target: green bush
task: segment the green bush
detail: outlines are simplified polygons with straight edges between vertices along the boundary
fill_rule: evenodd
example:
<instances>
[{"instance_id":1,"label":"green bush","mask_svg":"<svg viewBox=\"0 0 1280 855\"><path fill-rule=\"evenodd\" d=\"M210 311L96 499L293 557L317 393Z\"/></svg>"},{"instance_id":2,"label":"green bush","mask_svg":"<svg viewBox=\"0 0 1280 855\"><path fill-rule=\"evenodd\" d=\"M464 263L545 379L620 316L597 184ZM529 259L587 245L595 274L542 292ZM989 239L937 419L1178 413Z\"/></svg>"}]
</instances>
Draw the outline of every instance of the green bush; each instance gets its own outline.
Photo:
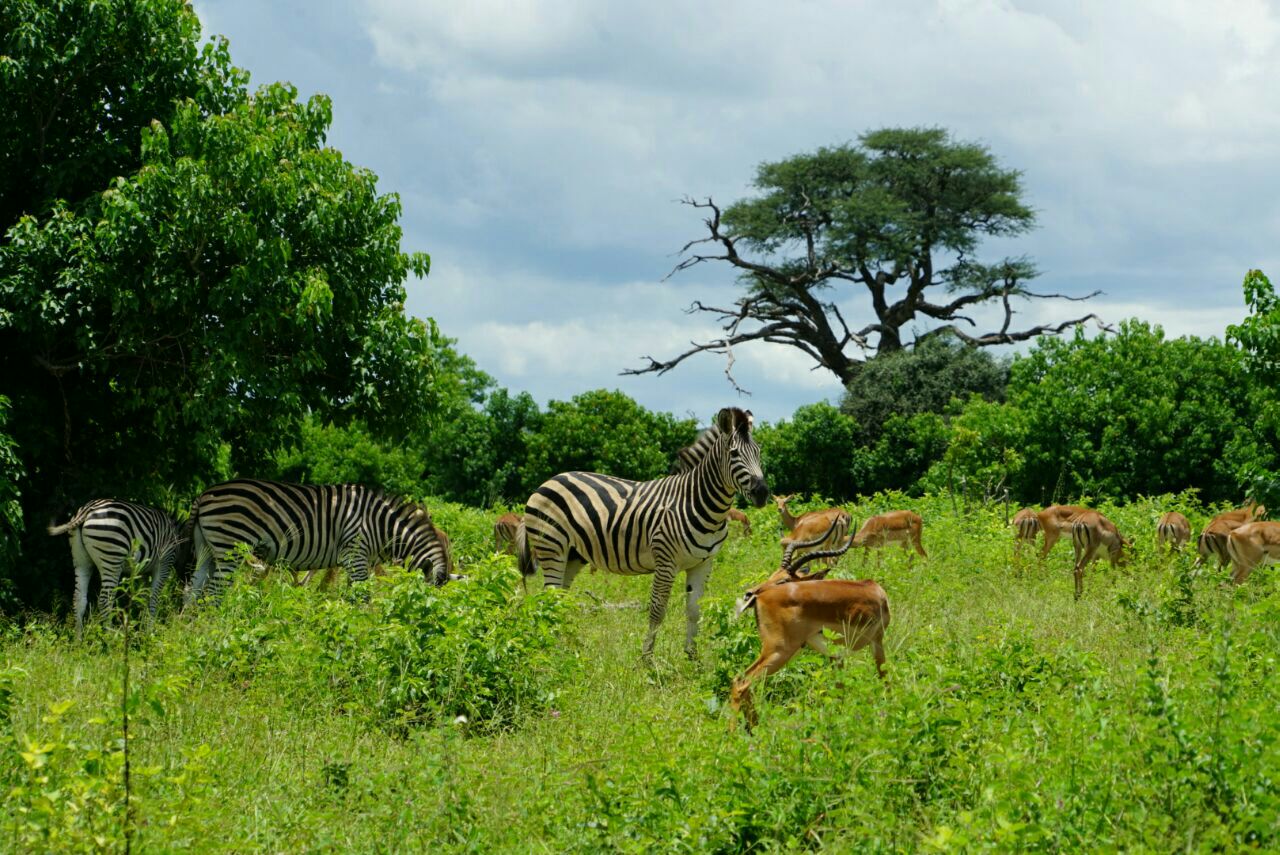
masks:
<instances>
[{"instance_id":1,"label":"green bush","mask_svg":"<svg viewBox=\"0 0 1280 855\"><path fill-rule=\"evenodd\" d=\"M373 581L372 602L361 602L361 589L348 589L341 597L318 597L314 591L283 582L233 585L220 604L201 617L182 655L189 675L214 674L250 692L264 691L292 706L335 710L369 720L381 727L399 730L411 725L434 724L465 716L472 731L508 728L554 701L556 688L574 662L567 606L555 591L524 595L517 593L520 578L508 556L482 559L467 566L468 580L438 588L424 584L420 574L395 571Z\"/></svg>"}]
</instances>

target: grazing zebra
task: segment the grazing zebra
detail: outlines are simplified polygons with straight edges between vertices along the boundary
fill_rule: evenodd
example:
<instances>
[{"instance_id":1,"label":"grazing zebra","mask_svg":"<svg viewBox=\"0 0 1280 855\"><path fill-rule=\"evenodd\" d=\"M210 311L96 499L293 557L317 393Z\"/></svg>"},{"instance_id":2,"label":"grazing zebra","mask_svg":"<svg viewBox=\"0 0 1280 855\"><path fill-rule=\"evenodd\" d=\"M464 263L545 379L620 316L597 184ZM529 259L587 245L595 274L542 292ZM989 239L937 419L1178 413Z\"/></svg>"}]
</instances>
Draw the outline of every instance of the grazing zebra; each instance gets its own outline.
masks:
<instances>
[{"instance_id":1,"label":"grazing zebra","mask_svg":"<svg viewBox=\"0 0 1280 855\"><path fill-rule=\"evenodd\" d=\"M175 565L184 564L189 556L190 531L180 532L178 524L170 514L152 507L119 500L99 499L83 505L70 521L60 526L50 525L47 530L50 535L69 534L76 577L74 599L77 638L82 636L83 622L88 606L88 588L93 568L97 568L100 578L99 609L105 613L111 605L127 561L139 565L148 561L152 571L152 583L149 601L149 614L153 619L157 609L159 594Z\"/></svg>"},{"instance_id":2,"label":"grazing zebra","mask_svg":"<svg viewBox=\"0 0 1280 855\"><path fill-rule=\"evenodd\" d=\"M699 604L714 557L727 535L727 514L737 490L743 492L760 508L770 495L761 468L759 448L752 436L752 414L734 407L719 411L714 425L679 455L681 472L651 481L637 482L595 473L572 472L556 475L538 488L527 502L523 534L516 534L520 570L526 577L541 567L546 586L568 588L585 563L615 574L654 574L649 606L649 629L642 648L646 660L651 658L658 629L664 618L673 582L679 571L686 571L686 653L694 656Z\"/></svg>"},{"instance_id":3,"label":"grazing zebra","mask_svg":"<svg viewBox=\"0 0 1280 855\"><path fill-rule=\"evenodd\" d=\"M448 554L425 507L390 497L378 490L360 485L303 485L242 478L220 484L202 492L193 505L194 534L193 544L198 562L187 602L198 600L212 576L212 593L216 596L226 584L237 563L229 552L238 543L244 543L267 563L286 562L295 570L323 569L337 565L344 566L352 583L367 580L371 562L402 562L410 568L420 567L428 580L439 586L449 580Z\"/></svg>"}]
</instances>

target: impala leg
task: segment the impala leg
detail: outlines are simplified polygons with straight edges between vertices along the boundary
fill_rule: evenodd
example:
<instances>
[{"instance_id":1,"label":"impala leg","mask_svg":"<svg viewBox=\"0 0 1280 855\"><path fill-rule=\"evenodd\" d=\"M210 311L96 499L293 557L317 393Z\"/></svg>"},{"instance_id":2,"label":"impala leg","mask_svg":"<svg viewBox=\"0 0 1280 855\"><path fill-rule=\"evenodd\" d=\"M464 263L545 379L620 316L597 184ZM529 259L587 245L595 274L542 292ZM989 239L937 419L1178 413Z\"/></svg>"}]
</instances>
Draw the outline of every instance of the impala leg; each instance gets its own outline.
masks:
<instances>
[{"instance_id":1,"label":"impala leg","mask_svg":"<svg viewBox=\"0 0 1280 855\"><path fill-rule=\"evenodd\" d=\"M1044 529L1044 542L1041 550L1038 556L1042 559L1046 558L1051 549L1058 539L1060 533L1056 526L1050 526Z\"/></svg>"},{"instance_id":2,"label":"impala leg","mask_svg":"<svg viewBox=\"0 0 1280 855\"><path fill-rule=\"evenodd\" d=\"M792 657L801 645L788 645L775 647L766 645L757 659L744 673L742 677L734 681L730 696L730 704L732 712L729 728L732 732L736 724L736 714L741 711L746 729L750 732L758 721L751 694L751 683L760 676L772 674L781 669Z\"/></svg>"},{"instance_id":3,"label":"impala leg","mask_svg":"<svg viewBox=\"0 0 1280 855\"><path fill-rule=\"evenodd\" d=\"M687 572L686 587L686 628L685 651L687 656L691 659L696 659L697 653L695 641L699 625L700 611L699 601L704 592L706 583L711 569L711 561L708 560Z\"/></svg>"}]
</instances>

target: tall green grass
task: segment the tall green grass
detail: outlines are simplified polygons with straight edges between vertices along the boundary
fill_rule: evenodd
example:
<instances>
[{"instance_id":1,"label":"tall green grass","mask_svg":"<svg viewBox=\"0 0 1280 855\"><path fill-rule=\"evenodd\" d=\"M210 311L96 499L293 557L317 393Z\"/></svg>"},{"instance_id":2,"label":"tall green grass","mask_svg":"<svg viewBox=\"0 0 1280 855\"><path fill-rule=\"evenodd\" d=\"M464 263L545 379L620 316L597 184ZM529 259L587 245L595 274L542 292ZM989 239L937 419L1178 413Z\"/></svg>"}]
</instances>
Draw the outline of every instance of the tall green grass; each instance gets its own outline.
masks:
<instances>
[{"instance_id":1,"label":"tall green grass","mask_svg":"<svg viewBox=\"0 0 1280 855\"><path fill-rule=\"evenodd\" d=\"M895 547L882 560L847 555L836 575L878 578L890 595L889 687L882 687L865 652L831 664L806 650L757 694L762 723L753 736L727 733L727 685L759 651L753 620L731 616L736 594L778 566L776 513L750 510L755 535L744 539L736 526L718 558L704 605L698 662L681 653L683 611L674 598L652 671L639 664L649 580L584 572L570 593L523 593L509 558L491 556L491 515L453 505L436 511L472 579L435 591L415 577L394 574L361 592L294 589L277 576L257 585L238 583L219 606L166 617L151 634L134 638L130 724L136 848L141 851L743 851L829 848L838 851L1189 851L1280 848L1280 594L1274 574L1261 570L1241 589L1225 589L1217 567L1191 570L1191 557L1156 554L1153 525L1162 510L1181 508L1198 527L1208 512L1183 495L1102 508L1135 543L1134 559L1121 571L1095 564L1080 602L1072 601L1070 543L1064 539L1046 561L1014 561L1003 507L883 495L851 510L859 518L892 507L912 507L924 516L927 560L908 561ZM64 623L37 620L3 628L0 650L0 783L7 796L0 846L15 851L112 850L124 846L120 740L121 632L99 622L78 645Z\"/></svg>"}]
</instances>

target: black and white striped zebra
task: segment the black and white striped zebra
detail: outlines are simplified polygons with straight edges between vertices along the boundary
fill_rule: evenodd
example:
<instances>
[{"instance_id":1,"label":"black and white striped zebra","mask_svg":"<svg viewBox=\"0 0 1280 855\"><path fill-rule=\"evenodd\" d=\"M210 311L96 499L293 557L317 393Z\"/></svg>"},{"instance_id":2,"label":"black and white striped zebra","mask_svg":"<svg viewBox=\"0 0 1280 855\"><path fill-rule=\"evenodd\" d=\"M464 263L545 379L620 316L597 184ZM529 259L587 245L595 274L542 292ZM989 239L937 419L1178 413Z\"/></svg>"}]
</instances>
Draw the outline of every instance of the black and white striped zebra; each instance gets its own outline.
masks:
<instances>
[{"instance_id":1,"label":"black and white striped zebra","mask_svg":"<svg viewBox=\"0 0 1280 855\"><path fill-rule=\"evenodd\" d=\"M148 614L154 619L160 592L175 566L185 563L191 544L172 515L153 507L120 500L100 499L84 504L67 524L48 526L49 535L69 534L76 577L74 603L77 638L82 635L84 618L88 607L88 590L93 568L97 568L100 579L99 610L105 614L110 607L127 562L132 561L137 567L147 563L153 572Z\"/></svg>"},{"instance_id":2,"label":"black and white striped zebra","mask_svg":"<svg viewBox=\"0 0 1280 855\"><path fill-rule=\"evenodd\" d=\"M267 563L284 562L296 571L344 567L352 583L367 580L371 563L388 562L404 563L409 569L421 569L428 580L440 586L450 579L446 552L426 507L389 496L376 489L360 485L305 485L241 478L211 487L196 499L192 511L196 569L187 602L197 600L212 581L211 593L216 596L227 583L237 563L232 549L241 542Z\"/></svg>"},{"instance_id":3,"label":"black and white striped zebra","mask_svg":"<svg viewBox=\"0 0 1280 855\"><path fill-rule=\"evenodd\" d=\"M527 502L523 536L518 533L517 547L521 572L528 577L540 566L546 586L568 588L585 563L615 574L654 574L649 606L649 629L643 645L643 656L650 659L676 574L686 572L686 653L694 656L700 601L714 557L727 536L727 514L736 492L741 491L760 508L770 495L761 468L759 448L752 436L752 414L736 408L721 409L713 426L679 456L682 472L652 481L637 482L595 473L571 472L555 476L539 487Z\"/></svg>"}]
</instances>

